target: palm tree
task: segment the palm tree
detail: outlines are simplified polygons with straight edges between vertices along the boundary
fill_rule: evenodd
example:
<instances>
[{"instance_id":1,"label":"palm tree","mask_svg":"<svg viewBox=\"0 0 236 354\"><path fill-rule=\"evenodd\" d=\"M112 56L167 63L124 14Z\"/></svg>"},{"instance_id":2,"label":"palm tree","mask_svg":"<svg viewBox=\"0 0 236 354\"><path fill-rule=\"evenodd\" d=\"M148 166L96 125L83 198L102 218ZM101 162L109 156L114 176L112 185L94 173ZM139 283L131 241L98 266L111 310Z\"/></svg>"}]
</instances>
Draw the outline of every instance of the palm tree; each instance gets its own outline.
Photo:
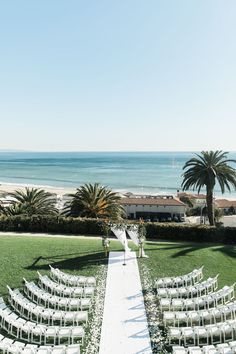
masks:
<instances>
[{"instance_id":1,"label":"palm tree","mask_svg":"<svg viewBox=\"0 0 236 354\"><path fill-rule=\"evenodd\" d=\"M182 186L183 190L187 190L192 187L193 189L197 189L199 194L201 188L206 187L206 195L207 211L210 225L214 225L214 217L213 198L214 188L217 181L218 181L222 193L224 193L226 188L230 192L232 185L236 190L236 170L227 163L236 163L236 160L226 158L228 154L227 152L220 151L202 151L201 154L195 154L198 157L192 158L185 163L183 169L187 169L183 175L183 179Z\"/></svg>"},{"instance_id":2,"label":"palm tree","mask_svg":"<svg viewBox=\"0 0 236 354\"><path fill-rule=\"evenodd\" d=\"M77 189L76 193L67 195L72 199L65 205L64 214L75 217L82 216L80 217L103 218L107 218L107 217L116 219L121 217L124 215L124 211L123 207L119 203L121 198L114 192L104 187L97 183L93 184L86 184Z\"/></svg>"},{"instance_id":3,"label":"palm tree","mask_svg":"<svg viewBox=\"0 0 236 354\"><path fill-rule=\"evenodd\" d=\"M0 206L0 215L11 216L19 215L23 215L25 214L24 209L22 206L23 205L14 204L10 204L6 206Z\"/></svg>"},{"instance_id":4,"label":"palm tree","mask_svg":"<svg viewBox=\"0 0 236 354\"><path fill-rule=\"evenodd\" d=\"M6 215L21 215L23 214L28 216L37 215L54 215L58 213L58 211L55 205L56 203L56 195L52 194L41 189L31 188L25 188L25 190L16 190L15 192L9 193L4 192L2 194L6 199L8 206L2 207L0 212Z\"/></svg>"}]
</instances>

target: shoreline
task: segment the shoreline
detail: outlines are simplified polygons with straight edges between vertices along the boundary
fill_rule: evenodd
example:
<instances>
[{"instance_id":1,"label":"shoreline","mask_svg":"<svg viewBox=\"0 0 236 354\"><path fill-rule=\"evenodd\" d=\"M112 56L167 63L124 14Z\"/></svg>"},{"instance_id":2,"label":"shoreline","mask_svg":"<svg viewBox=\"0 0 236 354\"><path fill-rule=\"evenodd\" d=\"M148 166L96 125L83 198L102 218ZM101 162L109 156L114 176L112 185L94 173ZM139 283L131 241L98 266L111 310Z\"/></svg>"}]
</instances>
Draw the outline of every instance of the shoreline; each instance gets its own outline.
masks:
<instances>
[{"instance_id":1,"label":"shoreline","mask_svg":"<svg viewBox=\"0 0 236 354\"><path fill-rule=\"evenodd\" d=\"M79 188L79 184L77 187L67 187L53 186L47 185L33 184L25 183L25 184L9 182L0 182L0 192L10 193L26 188L26 187L31 188L36 188L45 190L47 192L53 193L60 197L62 197L67 194L71 194L75 193L77 188ZM123 195L127 193L132 193L135 195L172 195L176 197L177 197L177 190L176 193L166 191L166 192L157 193L147 192L149 191L144 192L143 190L137 191L130 191L122 189L112 189L113 191L118 193L119 194ZM223 195L215 195L215 199L219 199L236 200L236 196L230 196L222 194ZM197 193L193 191L192 191L188 193L195 194Z\"/></svg>"},{"instance_id":2,"label":"shoreline","mask_svg":"<svg viewBox=\"0 0 236 354\"><path fill-rule=\"evenodd\" d=\"M31 188L43 189L44 190L47 192L54 193L57 195L62 196L66 194L75 193L76 191L76 187L61 187L44 185L30 184L24 183L26 184L13 183L9 183L1 182L0 185L0 192L7 192L11 193L17 191L15 190L20 190L26 188L26 187Z\"/></svg>"}]
</instances>

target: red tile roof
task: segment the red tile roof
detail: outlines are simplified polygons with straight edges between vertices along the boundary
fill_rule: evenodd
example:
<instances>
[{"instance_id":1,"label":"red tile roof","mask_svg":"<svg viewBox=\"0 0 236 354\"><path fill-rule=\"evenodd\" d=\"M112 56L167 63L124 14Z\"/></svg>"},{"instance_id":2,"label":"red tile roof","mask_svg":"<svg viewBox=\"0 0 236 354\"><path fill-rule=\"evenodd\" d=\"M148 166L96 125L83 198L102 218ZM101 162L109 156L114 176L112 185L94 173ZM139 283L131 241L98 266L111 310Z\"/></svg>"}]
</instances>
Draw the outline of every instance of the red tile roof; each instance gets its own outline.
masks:
<instances>
[{"instance_id":1,"label":"red tile roof","mask_svg":"<svg viewBox=\"0 0 236 354\"><path fill-rule=\"evenodd\" d=\"M215 201L215 205L216 203L217 207L222 208L230 208L232 205L235 209L236 207L236 200L219 199L218 199L216 200Z\"/></svg>"},{"instance_id":2,"label":"red tile roof","mask_svg":"<svg viewBox=\"0 0 236 354\"><path fill-rule=\"evenodd\" d=\"M179 198L184 196L189 197L195 199L206 199L206 195L204 194L195 194L183 192L179 192L178 195Z\"/></svg>"},{"instance_id":3,"label":"red tile roof","mask_svg":"<svg viewBox=\"0 0 236 354\"><path fill-rule=\"evenodd\" d=\"M126 198L121 198L120 203L123 205L146 205L173 206L185 206L185 204L177 199L173 197L163 198L165 197L130 197Z\"/></svg>"}]
</instances>

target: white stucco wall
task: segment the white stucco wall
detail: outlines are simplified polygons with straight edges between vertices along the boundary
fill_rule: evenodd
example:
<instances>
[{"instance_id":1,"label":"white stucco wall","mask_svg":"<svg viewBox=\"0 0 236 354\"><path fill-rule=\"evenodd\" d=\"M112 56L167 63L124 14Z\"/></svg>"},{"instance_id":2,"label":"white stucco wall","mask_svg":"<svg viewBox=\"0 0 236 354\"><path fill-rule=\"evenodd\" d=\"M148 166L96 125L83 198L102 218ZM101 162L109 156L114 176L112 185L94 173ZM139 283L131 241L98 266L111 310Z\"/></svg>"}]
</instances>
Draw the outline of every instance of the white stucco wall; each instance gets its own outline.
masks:
<instances>
[{"instance_id":1,"label":"white stucco wall","mask_svg":"<svg viewBox=\"0 0 236 354\"><path fill-rule=\"evenodd\" d=\"M173 217L173 214L185 214L185 206L166 206L146 205L124 205L124 209L125 209L127 215L132 214L136 215L136 212L141 212L160 213L170 213Z\"/></svg>"}]
</instances>

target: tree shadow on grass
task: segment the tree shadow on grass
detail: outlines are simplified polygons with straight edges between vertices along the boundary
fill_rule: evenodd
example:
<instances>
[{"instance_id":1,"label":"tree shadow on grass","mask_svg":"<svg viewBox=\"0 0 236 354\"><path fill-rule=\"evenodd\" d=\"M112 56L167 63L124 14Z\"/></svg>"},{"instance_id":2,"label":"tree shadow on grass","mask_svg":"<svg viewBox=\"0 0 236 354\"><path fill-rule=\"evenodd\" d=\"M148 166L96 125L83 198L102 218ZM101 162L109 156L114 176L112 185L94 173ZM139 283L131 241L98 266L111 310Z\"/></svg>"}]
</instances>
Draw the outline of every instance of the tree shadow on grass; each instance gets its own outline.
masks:
<instances>
[{"instance_id":1,"label":"tree shadow on grass","mask_svg":"<svg viewBox=\"0 0 236 354\"><path fill-rule=\"evenodd\" d=\"M97 265L107 264L108 258L105 258L103 252L92 252L83 255L79 253L60 255L46 257L40 256L34 259L33 263L24 269L31 270L49 270L49 264L55 268L67 270L80 270L86 268L90 266ZM76 257L69 258L65 258L65 257L73 255Z\"/></svg>"},{"instance_id":2,"label":"tree shadow on grass","mask_svg":"<svg viewBox=\"0 0 236 354\"><path fill-rule=\"evenodd\" d=\"M176 250L176 252L170 256L172 257L170 258L177 258L179 257L188 255L193 252L198 251L203 249L212 248L211 252L220 252L232 258L236 258L236 245L219 245L207 243L195 243L191 245L184 243L186 244L178 245L172 245L153 249L149 248L145 248L145 251L152 251L157 250L161 251L164 250L168 251L172 250Z\"/></svg>"},{"instance_id":3,"label":"tree shadow on grass","mask_svg":"<svg viewBox=\"0 0 236 354\"><path fill-rule=\"evenodd\" d=\"M228 256L232 258L236 258L236 246L234 245L225 245L220 247L216 249L211 250L214 252L220 252L227 255Z\"/></svg>"}]
</instances>

